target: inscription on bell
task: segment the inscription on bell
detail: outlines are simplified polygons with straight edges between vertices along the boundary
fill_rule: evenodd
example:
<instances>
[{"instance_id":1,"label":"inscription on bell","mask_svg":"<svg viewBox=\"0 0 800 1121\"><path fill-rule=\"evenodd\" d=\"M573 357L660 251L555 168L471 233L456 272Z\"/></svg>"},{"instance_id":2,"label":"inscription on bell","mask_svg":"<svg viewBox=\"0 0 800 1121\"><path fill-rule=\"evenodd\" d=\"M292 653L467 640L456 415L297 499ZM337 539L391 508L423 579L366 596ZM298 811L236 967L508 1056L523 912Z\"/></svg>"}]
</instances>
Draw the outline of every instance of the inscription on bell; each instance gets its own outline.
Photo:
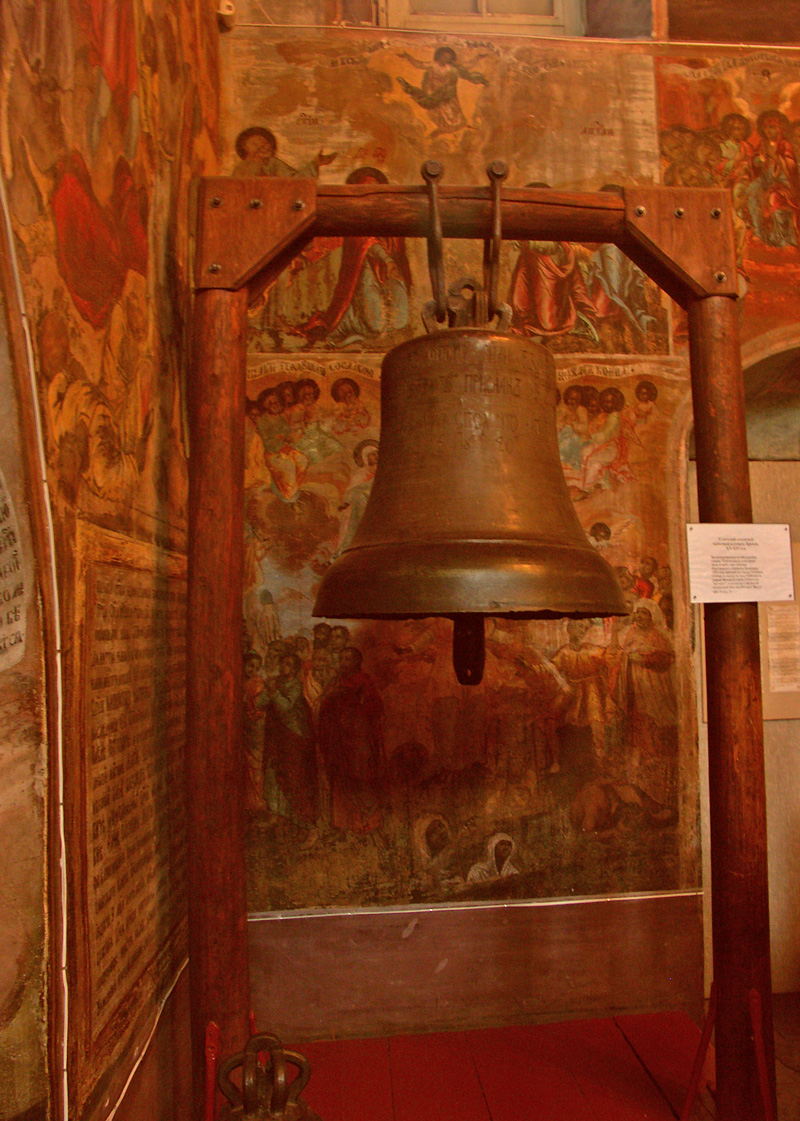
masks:
<instances>
[{"instance_id":1,"label":"inscription on bell","mask_svg":"<svg viewBox=\"0 0 800 1121\"><path fill-rule=\"evenodd\" d=\"M404 385L408 393L415 395L428 394L459 395L476 394L502 395L517 398L523 394L523 377L510 374L494 373L481 370L468 371L458 374L447 373L419 375L405 379Z\"/></svg>"},{"instance_id":2,"label":"inscription on bell","mask_svg":"<svg viewBox=\"0 0 800 1121\"><path fill-rule=\"evenodd\" d=\"M496 413L466 408L458 415L456 423L458 438L455 442L456 447L466 448L479 444L489 444L508 452L513 452L517 445L519 437L519 416L511 413Z\"/></svg>"}]
</instances>

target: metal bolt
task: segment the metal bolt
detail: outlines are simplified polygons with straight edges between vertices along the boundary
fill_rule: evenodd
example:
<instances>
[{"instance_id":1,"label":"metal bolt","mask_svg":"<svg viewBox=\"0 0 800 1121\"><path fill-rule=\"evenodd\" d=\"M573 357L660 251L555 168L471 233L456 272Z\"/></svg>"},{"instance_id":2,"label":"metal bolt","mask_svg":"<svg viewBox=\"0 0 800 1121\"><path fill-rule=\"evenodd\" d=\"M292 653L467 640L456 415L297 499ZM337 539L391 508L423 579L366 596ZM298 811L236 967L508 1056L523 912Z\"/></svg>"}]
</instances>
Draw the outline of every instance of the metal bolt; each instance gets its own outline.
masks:
<instances>
[{"instance_id":1,"label":"metal bolt","mask_svg":"<svg viewBox=\"0 0 800 1121\"><path fill-rule=\"evenodd\" d=\"M721 218L722 214L722 210L716 207L712 209L711 214L712 219L717 219Z\"/></svg>"},{"instance_id":2,"label":"metal bolt","mask_svg":"<svg viewBox=\"0 0 800 1121\"><path fill-rule=\"evenodd\" d=\"M221 206L222 199L217 196L213 196L210 201L210 206L215 208Z\"/></svg>"},{"instance_id":3,"label":"metal bolt","mask_svg":"<svg viewBox=\"0 0 800 1121\"><path fill-rule=\"evenodd\" d=\"M646 214L646 210L644 206L639 205L635 209L635 215L638 217L642 217Z\"/></svg>"},{"instance_id":4,"label":"metal bolt","mask_svg":"<svg viewBox=\"0 0 800 1121\"><path fill-rule=\"evenodd\" d=\"M727 274L721 271L715 272L715 279L718 284L724 284L727 280Z\"/></svg>"},{"instance_id":5,"label":"metal bolt","mask_svg":"<svg viewBox=\"0 0 800 1121\"><path fill-rule=\"evenodd\" d=\"M221 265L218 263L211 263L208 267L208 272L213 273L217 273L221 271Z\"/></svg>"},{"instance_id":6,"label":"metal bolt","mask_svg":"<svg viewBox=\"0 0 800 1121\"><path fill-rule=\"evenodd\" d=\"M296 211L300 211L304 209L306 204L301 200L295 200L292 204L292 210Z\"/></svg>"},{"instance_id":7,"label":"metal bolt","mask_svg":"<svg viewBox=\"0 0 800 1121\"><path fill-rule=\"evenodd\" d=\"M674 214L676 218L680 219L684 217L685 211L683 207L675 207Z\"/></svg>"},{"instance_id":8,"label":"metal bolt","mask_svg":"<svg viewBox=\"0 0 800 1121\"><path fill-rule=\"evenodd\" d=\"M257 209L261 208L263 204L261 199L255 198L250 200L250 208Z\"/></svg>"}]
</instances>

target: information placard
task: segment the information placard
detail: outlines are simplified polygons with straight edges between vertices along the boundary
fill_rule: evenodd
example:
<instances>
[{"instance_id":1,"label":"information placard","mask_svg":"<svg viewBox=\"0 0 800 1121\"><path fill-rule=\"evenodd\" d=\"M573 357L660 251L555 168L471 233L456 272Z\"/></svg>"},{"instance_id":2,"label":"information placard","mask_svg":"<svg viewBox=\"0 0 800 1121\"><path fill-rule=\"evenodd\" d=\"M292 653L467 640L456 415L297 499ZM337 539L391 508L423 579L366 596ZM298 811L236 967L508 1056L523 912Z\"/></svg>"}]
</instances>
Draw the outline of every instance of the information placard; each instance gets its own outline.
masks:
<instances>
[{"instance_id":1,"label":"information placard","mask_svg":"<svg viewBox=\"0 0 800 1121\"><path fill-rule=\"evenodd\" d=\"M697 603L795 601L789 525L780 524L737 524L695 523L687 525L688 556L691 600Z\"/></svg>"}]
</instances>

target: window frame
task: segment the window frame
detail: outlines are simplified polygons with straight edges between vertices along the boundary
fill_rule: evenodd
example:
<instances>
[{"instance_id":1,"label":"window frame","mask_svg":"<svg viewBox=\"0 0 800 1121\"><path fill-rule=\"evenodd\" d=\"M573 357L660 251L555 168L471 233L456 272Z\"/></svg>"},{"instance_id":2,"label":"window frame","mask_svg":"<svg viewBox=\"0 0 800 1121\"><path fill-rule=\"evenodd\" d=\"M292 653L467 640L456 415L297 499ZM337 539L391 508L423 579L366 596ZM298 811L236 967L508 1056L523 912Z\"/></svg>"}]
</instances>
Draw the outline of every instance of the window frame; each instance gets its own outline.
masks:
<instances>
[{"instance_id":1,"label":"window frame","mask_svg":"<svg viewBox=\"0 0 800 1121\"><path fill-rule=\"evenodd\" d=\"M378 0L378 26L395 29L437 32L451 32L476 36L491 34L556 37L584 37L586 29L586 0L553 0L554 14L550 16L517 14L499 15L486 12L487 0L477 0L482 11L473 15L452 13L416 13L412 11L413 0Z\"/></svg>"}]
</instances>

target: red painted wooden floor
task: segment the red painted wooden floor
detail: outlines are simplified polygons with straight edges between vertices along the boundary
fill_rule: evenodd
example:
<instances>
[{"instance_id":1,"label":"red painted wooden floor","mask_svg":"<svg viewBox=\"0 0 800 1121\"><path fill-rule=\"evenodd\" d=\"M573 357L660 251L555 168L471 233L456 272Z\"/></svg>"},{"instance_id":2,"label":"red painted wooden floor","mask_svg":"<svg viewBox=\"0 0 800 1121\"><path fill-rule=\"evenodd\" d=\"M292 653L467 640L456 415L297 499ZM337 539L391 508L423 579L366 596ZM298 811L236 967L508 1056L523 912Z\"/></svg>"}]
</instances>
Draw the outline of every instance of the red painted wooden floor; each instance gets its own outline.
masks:
<instances>
[{"instance_id":1,"label":"red painted wooden floor","mask_svg":"<svg viewBox=\"0 0 800 1121\"><path fill-rule=\"evenodd\" d=\"M302 1044L299 1049L312 1063L312 1079L303 1096L324 1121L644 1121L675 1121L681 1112L700 1033L689 1017L681 1013L667 1013L440 1034ZM700 1102L691 1117L698 1121L712 1116Z\"/></svg>"}]
</instances>

